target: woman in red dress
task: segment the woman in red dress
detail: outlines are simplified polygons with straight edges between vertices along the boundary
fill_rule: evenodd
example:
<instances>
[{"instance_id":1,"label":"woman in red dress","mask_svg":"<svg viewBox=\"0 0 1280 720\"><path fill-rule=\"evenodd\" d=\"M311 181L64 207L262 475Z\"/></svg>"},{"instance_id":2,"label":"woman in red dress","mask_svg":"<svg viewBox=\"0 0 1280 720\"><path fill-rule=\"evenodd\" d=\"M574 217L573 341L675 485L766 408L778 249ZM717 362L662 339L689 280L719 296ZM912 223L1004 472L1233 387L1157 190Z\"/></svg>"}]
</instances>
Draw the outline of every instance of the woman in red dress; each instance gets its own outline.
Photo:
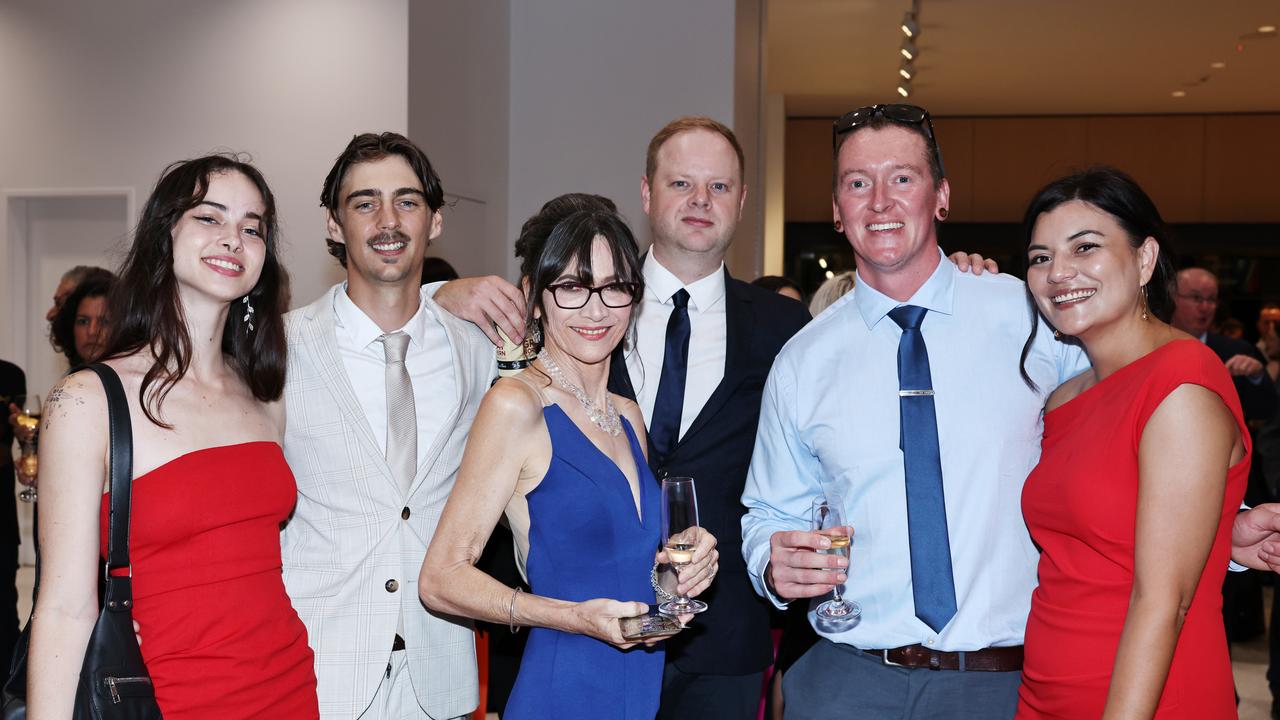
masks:
<instances>
[{"instance_id":1,"label":"woman in red dress","mask_svg":"<svg viewBox=\"0 0 1280 720\"><path fill-rule=\"evenodd\" d=\"M112 326L103 359L120 377L128 399L134 447L130 546L135 618L144 641L141 648L164 718L317 718L314 665L305 630L284 591L278 530L294 505L297 487L280 450L285 352L274 198L259 171L234 157L214 155L170 165L148 200L111 301ZM29 708L34 718L69 719L89 635L98 614L97 573L106 542L108 429L106 394L92 371L71 373L51 392L45 408L40 450L42 575L29 660Z\"/></svg>"},{"instance_id":2,"label":"woman in red dress","mask_svg":"<svg viewBox=\"0 0 1280 720\"><path fill-rule=\"evenodd\" d=\"M1041 314L1054 330L1082 342L1093 367L1055 390L1046 406L1042 456L1023 491L1023 512L1033 538L1042 551L1025 641L1026 657L1017 718L1183 718L1200 720L1236 717L1230 663L1222 624L1220 587L1228 564L1232 523L1244 491L1249 463L1249 439L1236 393L1223 363L1204 344L1164 322L1171 308L1171 269L1162 221L1152 202L1128 176L1107 167L1059 179L1042 190L1029 207L1028 290Z\"/></svg>"}]
</instances>

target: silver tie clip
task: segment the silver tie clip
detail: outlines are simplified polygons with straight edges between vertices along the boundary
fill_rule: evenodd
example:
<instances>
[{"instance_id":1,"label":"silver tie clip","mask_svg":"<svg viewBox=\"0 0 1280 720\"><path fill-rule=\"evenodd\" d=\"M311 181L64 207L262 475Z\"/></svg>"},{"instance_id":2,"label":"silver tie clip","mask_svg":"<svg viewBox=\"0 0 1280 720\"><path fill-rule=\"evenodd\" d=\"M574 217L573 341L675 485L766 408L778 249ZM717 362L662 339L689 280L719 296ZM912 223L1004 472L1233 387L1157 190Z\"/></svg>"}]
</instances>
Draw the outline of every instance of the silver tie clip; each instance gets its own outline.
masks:
<instances>
[{"instance_id":1,"label":"silver tie clip","mask_svg":"<svg viewBox=\"0 0 1280 720\"><path fill-rule=\"evenodd\" d=\"M927 397L935 395L933 389L924 389L922 390L900 390L898 394L901 397Z\"/></svg>"}]
</instances>

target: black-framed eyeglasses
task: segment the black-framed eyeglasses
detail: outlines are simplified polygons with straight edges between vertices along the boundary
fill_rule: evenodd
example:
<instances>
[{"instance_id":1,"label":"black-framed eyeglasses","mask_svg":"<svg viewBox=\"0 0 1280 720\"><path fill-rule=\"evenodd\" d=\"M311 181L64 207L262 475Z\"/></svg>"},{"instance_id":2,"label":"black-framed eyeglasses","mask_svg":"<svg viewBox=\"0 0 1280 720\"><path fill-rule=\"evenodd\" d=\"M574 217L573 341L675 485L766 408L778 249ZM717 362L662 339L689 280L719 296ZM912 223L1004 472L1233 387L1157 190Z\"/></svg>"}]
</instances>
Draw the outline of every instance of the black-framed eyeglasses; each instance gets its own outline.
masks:
<instances>
[{"instance_id":1,"label":"black-framed eyeglasses","mask_svg":"<svg viewBox=\"0 0 1280 720\"><path fill-rule=\"evenodd\" d=\"M589 287L576 282L564 282L548 286L547 289L552 293L554 301L559 308L569 310L582 308L587 304L593 294L598 294L604 305L610 308L623 308L632 305L635 301L638 288L637 283L623 282L615 282L597 287Z\"/></svg>"},{"instance_id":2,"label":"black-framed eyeglasses","mask_svg":"<svg viewBox=\"0 0 1280 720\"><path fill-rule=\"evenodd\" d=\"M941 176L945 177L945 169L929 112L918 106L906 104L878 104L859 108L847 113L836 120L833 126L833 151L838 149L841 136L848 133L880 116L897 123L919 126L923 128L933 148L934 158Z\"/></svg>"}]
</instances>

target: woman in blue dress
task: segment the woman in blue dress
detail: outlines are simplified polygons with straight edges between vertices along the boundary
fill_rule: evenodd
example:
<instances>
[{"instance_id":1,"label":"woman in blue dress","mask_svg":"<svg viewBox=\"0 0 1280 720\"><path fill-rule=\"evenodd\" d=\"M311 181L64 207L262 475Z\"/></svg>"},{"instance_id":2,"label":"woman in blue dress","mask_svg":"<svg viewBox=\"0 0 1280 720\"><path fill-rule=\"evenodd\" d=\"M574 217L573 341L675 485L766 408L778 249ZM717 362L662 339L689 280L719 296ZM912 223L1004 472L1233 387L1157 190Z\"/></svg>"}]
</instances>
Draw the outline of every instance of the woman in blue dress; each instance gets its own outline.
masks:
<instances>
[{"instance_id":1,"label":"woman in blue dress","mask_svg":"<svg viewBox=\"0 0 1280 720\"><path fill-rule=\"evenodd\" d=\"M502 716L507 720L528 718L650 720L657 714L663 669L662 635L635 642L624 637L620 619L644 614L655 599L651 570L666 559L660 549L660 489L647 464L644 420L636 404L606 391L611 354L631 329L635 304L644 289L635 238L607 200L594 196L572 195L554 199L524 225L518 245L531 330L539 326L545 345L532 365L517 376L497 380L478 411L454 488L427 553L419 583L420 597L433 611L532 628L515 686ZM517 559L533 591L526 594L500 583L474 567L495 525L504 515L516 539ZM693 561L681 574L679 589L695 596L708 587L718 567L714 538L702 530Z\"/></svg>"}]
</instances>

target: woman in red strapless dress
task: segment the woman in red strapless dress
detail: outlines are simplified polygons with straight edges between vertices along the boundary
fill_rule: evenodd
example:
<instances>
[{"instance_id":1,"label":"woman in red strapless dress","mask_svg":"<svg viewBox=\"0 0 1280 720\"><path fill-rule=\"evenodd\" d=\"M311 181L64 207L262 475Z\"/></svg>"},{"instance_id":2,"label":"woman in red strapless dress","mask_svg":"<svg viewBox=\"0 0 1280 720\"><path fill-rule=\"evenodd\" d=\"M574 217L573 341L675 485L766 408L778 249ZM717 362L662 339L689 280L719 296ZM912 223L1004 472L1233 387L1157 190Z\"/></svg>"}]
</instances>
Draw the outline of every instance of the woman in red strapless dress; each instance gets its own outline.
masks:
<instances>
[{"instance_id":1,"label":"woman in red strapless dress","mask_svg":"<svg viewBox=\"0 0 1280 720\"><path fill-rule=\"evenodd\" d=\"M1082 342L1094 367L1060 387L1047 402L1041 460L1023 487L1023 515L1042 554L1025 637L1025 661L1017 718L1148 718L1209 720L1236 717L1231 670L1222 622L1220 588L1229 560L1232 524L1244 492L1249 465L1249 438L1233 382L1220 359L1199 341L1163 322L1171 307L1171 265L1160 245L1164 227L1153 204L1130 178L1105 167L1059 179L1041 191L1026 214L1030 231L1028 290L1048 324Z\"/></svg>"},{"instance_id":2,"label":"woman in red strapless dress","mask_svg":"<svg viewBox=\"0 0 1280 720\"><path fill-rule=\"evenodd\" d=\"M132 428L134 475L131 496L130 569L142 651L161 712L167 720L205 718L318 719L315 673L304 627L290 603L282 582L279 528L293 508L297 489L280 448L285 352L274 200L260 172L232 156L213 155L169 166L149 198L111 303L113 325L103 358L125 385ZM69 718L89 633L97 617L98 555L106 552L108 505L106 470L109 443L105 393L96 375L83 371L69 375L49 394L40 446L42 575L29 659L29 709L43 718Z\"/></svg>"}]
</instances>

